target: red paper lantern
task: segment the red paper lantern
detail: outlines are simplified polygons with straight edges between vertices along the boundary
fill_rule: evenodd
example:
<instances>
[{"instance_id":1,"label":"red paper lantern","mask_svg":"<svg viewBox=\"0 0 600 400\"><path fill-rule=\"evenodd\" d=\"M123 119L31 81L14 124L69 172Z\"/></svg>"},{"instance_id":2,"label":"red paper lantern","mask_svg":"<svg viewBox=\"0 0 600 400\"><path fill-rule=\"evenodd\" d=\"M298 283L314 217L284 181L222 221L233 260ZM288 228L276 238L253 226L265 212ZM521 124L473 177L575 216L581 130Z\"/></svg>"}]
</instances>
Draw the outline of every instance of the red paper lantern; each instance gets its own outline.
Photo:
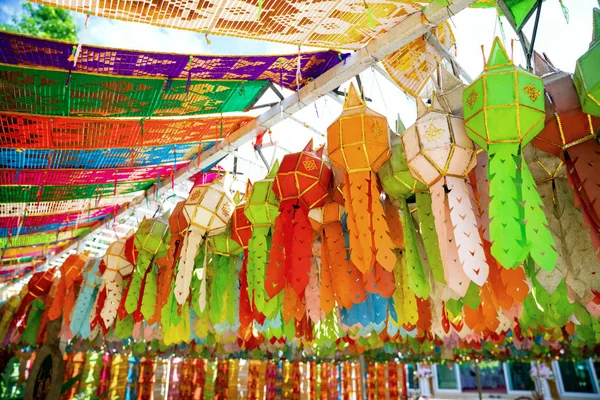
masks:
<instances>
[{"instance_id":1,"label":"red paper lantern","mask_svg":"<svg viewBox=\"0 0 600 400\"><path fill-rule=\"evenodd\" d=\"M289 286L295 290L285 292L290 295L297 294L297 299L291 299L286 295L286 301L290 301L297 307L303 304L304 291L309 281L309 274L311 263L313 234L308 216L309 210L323 205L328 195L328 189L331 178L331 170L322 159L323 147L313 151L311 142L300 152L286 155L283 159L276 175L273 189L275 194L280 200L280 214L275 221L275 229L273 235L273 243L270 254L270 261L268 265L265 286L267 294L272 298L281 292L285 286Z\"/></svg>"}]
</instances>

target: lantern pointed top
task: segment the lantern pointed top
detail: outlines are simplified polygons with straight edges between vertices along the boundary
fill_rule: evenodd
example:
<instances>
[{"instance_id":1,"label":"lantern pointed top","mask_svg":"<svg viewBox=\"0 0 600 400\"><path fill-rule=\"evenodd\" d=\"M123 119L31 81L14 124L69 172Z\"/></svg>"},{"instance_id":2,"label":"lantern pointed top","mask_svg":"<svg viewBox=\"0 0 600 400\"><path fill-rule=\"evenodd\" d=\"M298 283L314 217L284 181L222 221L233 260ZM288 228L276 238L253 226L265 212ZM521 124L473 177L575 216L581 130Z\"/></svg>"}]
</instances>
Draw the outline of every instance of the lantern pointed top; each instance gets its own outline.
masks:
<instances>
[{"instance_id":1,"label":"lantern pointed top","mask_svg":"<svg viewBox=\"0 0 600 400\"><path fill-rule=\"evenodd\" d=\"M248 199L250 196L251 190L252 192L252 186L253 188L252 182L248 179L246 184L246 188L244 196L244 199Z\"/></svg>"},{"instance_id":2,"label":"lantern pointed top","mask_svg":"<svg viewBox=\"0 0 600 400\"><path fill-rule=\"evenodd\" d=\"M429 109L439 111L445 113L451 114L453 112L452 111L449 107L446 102L441 99L439 94L434 91L432 94L432 100L431 98L432 103Z\"/></svg>"},{"instance_id":3,"label":"lantern pointed top","mask_svg":"<svg viewBox=\"0 0 600 400\"><path fill-rule=\"evenodd\" d=\"M241 196L239 191L236 191L233 197L233 201L236 206L241 202Z\"/></svg>"},{"instance_id":4,"label":"lantern pointed top","mask_svg":"<svg viewBox=\"0 0 600 400\"><path fill-rule=\"evenodd\" d=\"M545 54L541 54L537 52L534 52L534 66L536 75L542 77L546 75L558 72L558 71L551 62L546 56Z\"/></svg>"},{"instance_id":5,"label":"lantern pointed top","mask_svg":"<svg viewBox=\"0 0 600 400\"><path fill-rule=\"evenodd\" d=\"M324 150L325 145L324 144L315 150L316 157L322 158Z\"/></svg>"},{"instance_id":6,"label":"lantern pointed top","mask_svg":"<svg viewBox=\"0 0 600 400\"><path fill-rule=\"evenodd\" d=\"M502 43L497 36L494 41L486 67L488 68L501 67L512 63L506 52Z\"/></svg>"},{"instance_id":7,"label":"lantern pointed top","mask_svg":"<svg viewBox=\"0 0 600 400\"><path fill-rule=\"evenodd\" d=\"M351 83L348 93L345 99L344 105L344 109L364 106L365 104L363 100L361 98L353 83Z\"/></svg>"},{"instance_id":8,"label":"lantern pointed top","mask_svg":"<svg viewBox=\"0 0 600 400\"><path fill-rule=\"evenodd\" d=\"M418 118L423 116L428 111L428 107L427 106L420 97L417 96L416 98L417 108L417 116Z\"/></svg>"},{"instance_id":9,"label":"lantern pointed top","mask_svg":"<svg viewBox=\"0 0 600 400\"><path fill-rule=\"evenodd\" d=\"M600 8L594 8L593 13L593 36L592 41L590 47L597 43L598 42L600 42Z\"/></svg>"},{"instance_id":10,"label":"lantern pointed top","mask_svg":"<svg viewBox=\"0 0 600 400\"><path fill-rule=\"evenodd\" d=\"M279 169L280 163L279 165L279 160L275 160L274 164L272 165L271 169L268 174L266 178L272 178L274 179L276 174ZM250 186L251 188L251 185L250 181L248 181Z\"/></svg>"},{"instance_id":11,"label":"lantern pointed top","mask_svg":"<svg viewBox=\"0 0 600 400\"><path fill-rule=\"evenodd\" d=\"M438 64L437 69L437 85L441 93L452 91L454 89L463 85L462 81L440 64Z\"/></svg>"},{"instance_id":12,"label":"lantern pointed top","mask_svg":"<svg viewBox=\"0 0 600 400\"><path fill-rule=\"evenodd\" d=\"M303 150L305 152L312 152L313 150L313 139L311 138Z\"/></svg>"},{"instance_id":13,"label":"lantern pointed top","mask_svg":"<svg viewBox=\"0 0 600 400\"><path fill-rule=\"evenodd\" d=\"M406 130L406 128L399 114L398 115L396 125L397 134L400 134Z\"/></svg>"}]
</instances>

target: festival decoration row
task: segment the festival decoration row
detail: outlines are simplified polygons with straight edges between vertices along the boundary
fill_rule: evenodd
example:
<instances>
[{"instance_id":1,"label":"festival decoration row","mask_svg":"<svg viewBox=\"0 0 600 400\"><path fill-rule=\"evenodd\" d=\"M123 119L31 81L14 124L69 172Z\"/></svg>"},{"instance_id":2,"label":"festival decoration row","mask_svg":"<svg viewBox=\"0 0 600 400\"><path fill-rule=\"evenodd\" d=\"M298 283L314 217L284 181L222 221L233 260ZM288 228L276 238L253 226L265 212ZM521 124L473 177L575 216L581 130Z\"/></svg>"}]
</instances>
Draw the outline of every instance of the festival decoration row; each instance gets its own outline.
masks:
<instances>
[{"instance_id":1,"label":"festival decoration row","mask_svg":"<svg viewBox=\"0 0 600 400\"><path fill-rule=\"evenodd\" d=\"M187 200L180 202L169 216L145 219L136 232L111 244L103 258L88 258L87 254L71 255L60 269L60 280L53 269L35 274L23 291L4 306L0 328L2 343L39 343L45 322L62 318L61 338L120 340L128 338L159 340L165 345L194 341L226 353L259 347L269 353L291 345L320 356L382 348L394 354L400 348L454 359L462 347L505 355L522 350L583 354L600 340L597 217L594 189L590 188L599 118L577 104L576 88L590 88L576 83L598 72L583 67L575 82L538 56L535 64L543 79L512 64L498 38L482 75L467 87L444 69L438 71L436 91L428 108L419 99L417 123L390 139L386 118L368 108L351 86L342 114L328 129L328 164L324 158L324 148L314 149L310 143L302 152L286 155L265 179L248 186L244 201L230 195L219 180L198 179ZM590 236L576 234L583 230L581 217L569 210L568 219L553 217L554 213L571 207L564 194L542 198L524 156L527 142L561 157ZM599 50L596 42L585 59ZM569 252L576 238L578 253Z\"/></svg>"}]
</instances>

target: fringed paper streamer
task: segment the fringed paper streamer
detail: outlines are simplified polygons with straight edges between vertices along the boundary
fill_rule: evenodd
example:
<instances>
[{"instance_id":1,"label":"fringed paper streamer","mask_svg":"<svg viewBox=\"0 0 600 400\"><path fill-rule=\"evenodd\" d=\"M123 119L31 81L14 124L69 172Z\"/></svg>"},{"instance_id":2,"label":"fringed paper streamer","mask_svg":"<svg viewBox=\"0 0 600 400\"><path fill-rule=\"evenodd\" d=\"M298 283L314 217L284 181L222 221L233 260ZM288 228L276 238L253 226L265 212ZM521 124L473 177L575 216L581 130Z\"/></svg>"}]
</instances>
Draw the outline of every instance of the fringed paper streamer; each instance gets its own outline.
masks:
<instances>
[{"instance_id":1,"label":"fringed paper streamer","mask_svg":"<svg viewBox=\"0 0 600 400\"><path fill-rule=\"evenodd\" d=\"M55 282L52 287L49 294L44 297L44 310L42 314L36 339L36 343L41 346L45 343L47 338L46 329L47 325L49 321L48 314L49 310L53 303L58 284Z\"/></svg>"},{"instance_id":2,"label":"fringed paper streamer","mask_svg":"<svg viewBox=\"0 0 600 400\"><path fill-rule=\"evenodd\" d=\"M319 261L323 262L322 258L319 255L321 248L320 242L312 242L313 256L311 259L311 265L309 275L309 282L305 292L306 314L314 323L318 322L324 318L324 312L331 312L334 305L333 293L331 279L331 272L327 271L323 277L328 276L329 281L325 280L319 282L318 267L318 262L317 257L319 257ZM321 296L322 284L329 285L330 291L325 293L329 296L328 301L322 302ZM323 309L324 304L328 310Z\"/></svg>"},{"instance_id":3,"label":"fringed paper streamer","mask_svg":"<svg viewBox=\"0 0 600 400\"><path fill-rule=\"evenodd\" d=\"M182 363L182 368L181 372L179 390L179 394L180 398L185 399L189 399L193 398L194 384L193 378L194 374L194 359L184 359ZM203 389L202 385L198 385L200 386L199 390L202 391Z\"/></svg>"},{"instance_id":4,"label":"fringed paper streamer","mask_svg":"<svg viewBox=\"0 0 600 400\"><path fill-rule=\"evenodd\" d=\"M169 372L168 397L169 400L175 400L180 398L179 385L180 387L180 379L182 372L183 366L183 362L181 358L173 358L171 361L171 367Z\"/></svg>"},{"instance_id":5,"label":"fringed paper streamer","mask_svg":"<svg viewBox=\"0 0 600 400\"><path fill-rule=\"evenodd\" d=\"M320 388L317 388L319 381L317 377L318 373L320 369L317 365L315 361L307 362L306 364L309 371L307 374L309 375L309 389L308 398L318 398Z\"/></svg>"},{"instance_id":6,"label":"fringed paper streamer","mask_svg":"<svg viewBox=\"0 0 600 400\"><path fill-rule=\"evenodd\" d=\"M31 305L33 301L40 297L48 294L52 285L53 276L55 272L55 268L52 268L45 271L35 273L26 285L26 291L10 324L11 331L15 338L15 339L22 334L25 329L28 316L31 309Z\"/></svg>"},{"instance_id":7,"label":"fringed paper streamer","mask_svg":"<svg viewBox=\"0 0 600 400\"><path fill-rule=\"evenodd\" d=\"M239 364L239 360L235 359L229 359L228 362L228 370L227 393L227 399L235 399L239 398L238 395L238 382Z\"/></svg>"},{"instance_id":8,"label":"fringed paper streamer","mask_svg":"<svg viewBox=\"0 0 600 400\"><path fill-rule=\"evenodd\" d=\"M67 355L68 357L65 367L64 374L64 380L65 382L73 378L78 375L82 372L85 361L86 354L81 352ZM72 399L78 391L78 388L83 380L79 378L79 382L62 394L61 399L65 400Z\"/></svg>"},{"instance_id":9,"label":"fringed paper streamer","mask_svg":"<svg viewBox=\"0 0 600 400\"><path fill-rule=\"evenodd\" d=\"M81 381L79 387L78 395L83 397L90 398L96 396L100 375L101 365L102 363L100 354L95 352L87 353L81 376Z\"/></svg>"},{"instance_id":10,"label":"fringed paper streamer","mask_svg":"<svg viewBox=\"0 0 600 400\"><path fill-rule=\"evenodd\" d=\"M167 399L167 387L169 375L170 371L169 370L170 366L169 359L163 358L156 358L155 363L156 361L155 367L154 378L153 399Z\"/></svg>"},{"instance_id":11,"label":"fringed paper streamer","mask_svg":"<svg viewBox=\"0 0 600 400\"><path fill-rule=\"evenodd\" d=\"M88 259L83 272L83 280L80 292L73 310L70 327L71 331L74 335L78 335L86 339L91 333L90 324L90 316L98 291L101 280L99 265L102 259L98 258Z\"/></svg>"},{"instance_id":12,"label":"fringed paper streamer","mask_svg":"<svg viewBox=\"0 0 600 400\"><path fill-rule=\"evenodd\" d=\"M270 243L269 236L270 227L260 226L253 226L253 235L249 242L249 249L247 267L247 289L250 308L255 310L261 313L266 311L267 297L272 297L268 295L267 288L271 291L278 287L272 283L269 286L266 282L267 261L272 262L268 260L269 248L273 249L276 246L280 246L280 243ZM276 229L273 238L279 239L281 236ZM275 277L269 276L269 282Z\"/></svg>"},{"instance_id":13,"label":"fringed paper streamer","mask_svg":"<svg viewBox=\"0 0 600 400\"><path fill-rule=\"evenodd\" d=\"M128 366L127 381L125 395L124 400L136 400L138 397L138 384L140 368L140 361L139 357L130 356L128 362Z\"/></svg>"},{"instance_id":14,"label":"fringed paper streamer","mask_svg":"<svg viewBox=\"0 0 600 400\"><path fill-rule=\"evenodd\" d=\"M206 376L204 386L204 399L215 399L215 385L217 373L217 360L208 360L206 364Z\"/></svg>"},{"instance_id":15,"label":"fringed paper streamer","mask_svg":"<svg viewBox=\"0 0 600 400\"><path fill-rule=\"evenodd\" d=\"M109 392L109 386L111 374L112 356L107 353L102 356L102 361L100 371L100 378L98 382L98 387L96 392L96 396L102 396L102 395L106 396L105 392Z\"/></svg>"},{"instance_id":16,"label":"fringed paper streamer","mask_svg":"<svg viewBox=\"0 0 600 400\"><path fill-rule=\"evenodd\" d=\"M265 400L274 400L282 395L280 391L278 394L278 373L279 371L278 362L272 360L267 362L266 377L265 386L266 384L265 393Z\"/></svg>"},{"instance_id":17,"label":"fringed paper streamer","mask_svg":"<svg viewBox=\"0 0 600 400\"><path fill-rule=\"evenodd\" d=\"M227 393L228 385L228 361L220 359L217 365L217 376L215 384L215 399L227 399L228 395Z\"/></svg>"},{"instance_id":18,"label":"fringed paper streamer","mask_svg":"<svg viewBox=\"0 0 600 400\"><path fill-rule=\"evenodd\" d=\"M107 398L112 399L124 399L125 397L128 369L128 356L117 354L112 357L110 368L110 378Z\"/></svg>"},{"instance_id":19,"label":"fringed paper streamer","mask_svg":"<svg viewBox=\"0 0 600 400\"><path fill-rule=\"evenodd\" d=\"M155 360L151 358L142 358L140 362L140 371L138 381L138 400L148 399L153 396L154 388Z\"/></svg>"},{"instance_id":20,"label":"fringed paper streamer","mask_svg":"<svg viewBox=\"0 0 600 400\"><path fill-rule=\"evenodd\" d=\"M488 163L488 153L482 151L477 154L477 164L470 176L471 186L476 189L476 194L478 205L480 225L482 232L483 239L489 242L490 241L489 232L490 223L489 210L489 205L490 201L489 190Z\"/></svg>"}]
</instances>

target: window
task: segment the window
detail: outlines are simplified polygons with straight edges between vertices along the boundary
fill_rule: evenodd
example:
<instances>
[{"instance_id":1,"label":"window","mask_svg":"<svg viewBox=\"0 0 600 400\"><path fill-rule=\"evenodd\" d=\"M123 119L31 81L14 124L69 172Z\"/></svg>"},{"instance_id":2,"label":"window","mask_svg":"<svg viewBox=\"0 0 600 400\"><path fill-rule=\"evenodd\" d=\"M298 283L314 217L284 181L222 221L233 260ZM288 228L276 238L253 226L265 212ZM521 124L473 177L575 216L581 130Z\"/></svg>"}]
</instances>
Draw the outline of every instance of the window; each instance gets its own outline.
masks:
<instances>
[{"instance_id":1,"label":"window","mask_svg":"<svg viewBox=\"0 0 600 400\"><path fill-rule=\"evenodd\" d=\"M438 389L443 390L458 390L459 388L456 372L456 369L460 367L457 365L453 365L451 369L448 364L436 364L436 370Z\"/></svg>"},{"instance_id":2,"label":"window","mask_svg":"<svg viewBox=\"0 0 600 400\"><path fill-rule=\"evenodd\" d=\"M587 359L584 361L573 362L565 361L559 361L558 363L561 375L562 384L565 392L572 393L584 393L593 394L597 392L592 380L592 376L590 364Z\"/></svg>"},{"instance_id":3,"label":"window","mask_svg":"<svg viewBox=\"0 0 600 400\"><path fill-rule=\"evenodd\" d=\"M496 393L506 393L506 384L502 363L494 361L495 362L480 362L479 365L481 384L482 391ZM460 374L462 390L464 392L476 392L477 388L476 367L474 363L468 364L460 364Z\"/></svg>"},{"instance_id":4,"label":"window","mask_svg":"<svg viewBox=\"0 0 600 400\"><path fill-rule=\"evenodd\" d=\"M535 390L535 384L531 378L529 372L531 367L531 363L519 362L508 362L507 365L508 375L509 389L512 391L524 391L531 392Z\"/></svg>"},{"instance_id":5,"label":"window","mask_svg":"<svg viewBox=\"0 0 600 400\"><path fill-rule=\"evenodd\" d=\"M406 371L407 387L410 389L419 389L419 386L418 379L415 374L416 374L416 364L406 364Z\"/></svg>"}]
</instances>

